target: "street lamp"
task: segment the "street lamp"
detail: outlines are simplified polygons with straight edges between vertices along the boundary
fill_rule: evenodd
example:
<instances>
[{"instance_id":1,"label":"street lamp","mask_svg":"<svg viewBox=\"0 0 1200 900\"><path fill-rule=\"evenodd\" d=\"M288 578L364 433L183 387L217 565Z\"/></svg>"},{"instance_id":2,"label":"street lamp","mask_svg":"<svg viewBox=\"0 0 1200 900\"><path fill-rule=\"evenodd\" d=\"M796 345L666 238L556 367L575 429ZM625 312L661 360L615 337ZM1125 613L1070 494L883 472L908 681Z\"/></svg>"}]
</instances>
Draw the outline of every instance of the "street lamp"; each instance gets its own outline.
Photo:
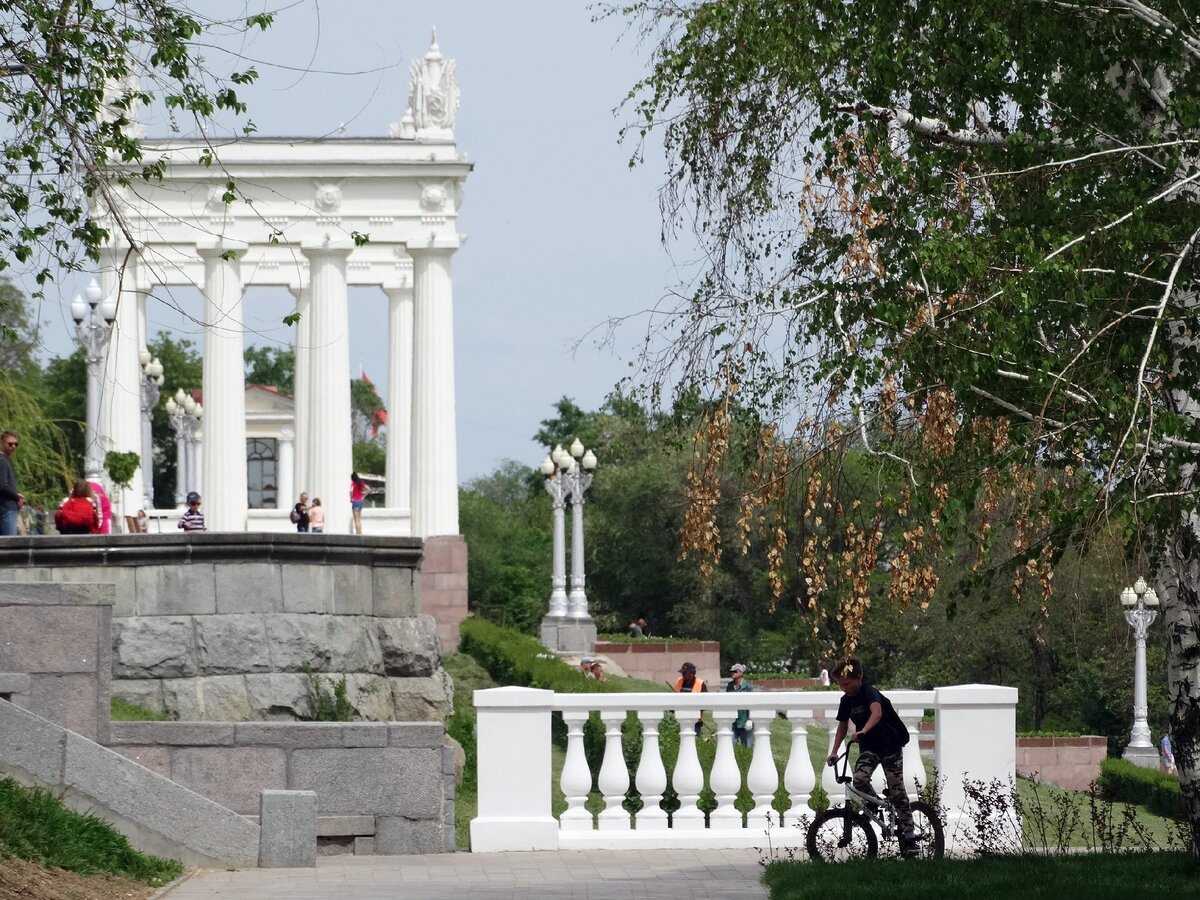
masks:
<instances>
[{"instance_id":1,"label":"street lamp","mask_svg":"<svg viewBox=\"0 0 1200 900\"><path fill-rule=\"evenodd\" d=\"M143 508L149 510L154 508L153 473L152 415L159 400L164 379L162 364L157 357L153 357L148 349L144 348L140 351L141 373L142 448L141 455L141 465L144 475L144 489Z\"/></svg>"},{"instance_id":2,"label":"street lamp","mask_svg":"<svg viewBox=\"0 0 1200 900\"><path fill-rule=\"evenodd\" d=\"M1148 586L1143 578L1139 578L1132 587L1125 587L1120 594L1120 600L1126 620L1134 630L1135 642L1134 703L1134 718L1130 741L1123 754L1124 758L1138 765L1149 768L1157 768L1158 755L1152 743L1148 723L1145 644L1149 627L1156 619L1159 599L1153 588Z\"/></svg>"},{"instance_id":3,"label":"street lamp","mask_svg":"<svg viewBox=\"0 0 1200 900\"><path fill-rule=\"evenodd\" d=\"M568 451L558 444L538 467L544 478L544 487L552 498L553 532L552 588L548 613L542 624L542 642L554 650L586 652L594 648L595 628L588 611L585 589L583 519L584 495L591 483L597 462L596 456L576 438ZM573 523L571 588L569 596L566 591L565 550L565 505L571 502Z\"/></svg>"},{"instance_id":4,"label":"street lamp","mask_svg":"<svg viewBox=\"0 0 1200 900\"><path fill-rule=\"evenodd\" d=\"M176 481L176 506L182 506L188 490L202 491L200 476L201 472L199 439L203 406L181 388L173 396L168 398L165 407L171 425L176 435L177 474Z\"/></svg>"},{"instance_id":5,"label":"street lamp","mask_svg":"<svg viewBox=\"0 0 1200 900\"><path fill-rule=\"evenodd\" d=\"M90 481L100 481L103 469L103 456L99 441L100 398L103 362L116 314L116 300L114 295L105 296L97 280L93 277L85 289L86 300L77 292L71 304L71 313L76 325L75 343L84 350L87 369L87 400L85 476Z\"/></svg>"}]
</instances>

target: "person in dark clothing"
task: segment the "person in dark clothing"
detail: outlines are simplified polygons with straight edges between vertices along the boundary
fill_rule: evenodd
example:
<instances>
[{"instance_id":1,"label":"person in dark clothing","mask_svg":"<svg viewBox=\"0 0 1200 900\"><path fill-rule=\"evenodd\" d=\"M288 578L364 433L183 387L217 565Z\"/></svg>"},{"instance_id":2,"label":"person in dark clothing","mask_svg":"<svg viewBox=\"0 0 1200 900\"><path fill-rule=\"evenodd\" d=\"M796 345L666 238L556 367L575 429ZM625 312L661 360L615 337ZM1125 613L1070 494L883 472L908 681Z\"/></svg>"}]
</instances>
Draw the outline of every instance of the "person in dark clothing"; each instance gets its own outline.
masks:
<instances>
[{"instance_id":1,"label":"person in dark clothing","mask_svg":"<svg viewBox=\"0 0 1200 900\"><path fill-rule=\"evenodd\" d=\"M310 524L309 514L308 497L306 492L300 495L299 501L295 506L291 519L297 526L297 533L308 533Z\"/></svg>"},{"instance_id":2,"label":"person in dark clothing","mask_svg":"<svg viewBox=\"0 0 1200 900\"><path fill-rule=\"evenodd\" d=\"M851 721L855 724L856 733L850 737L848 743L859 742L860 751L853 777L854 787L861 792L876 796L870 781L875 769L882 764L887 785L886 794L895 809L900 828L901 853L905 858L916 854L913 822L904 780L902 757L903 746L892 729L883 719L883 696L874 686L864 683L863 665L856 657L848 657L837 664L833 674L843 692L837 715L838 725L828 763L833 766Z\"/></svg>"},{"instance_id":3,"label":"person in dark clothing","mask_svg":"<svg viewBox=\"0 0 1200 900\"><path fill-rule=\"evenodd\" d=\"M13 431L5 431L0 436L0 536L17 536L17 525L19 513L25 502L23 495L18 491L11 459L19 444L18 436Z\"/></svg>"}]
</instances>

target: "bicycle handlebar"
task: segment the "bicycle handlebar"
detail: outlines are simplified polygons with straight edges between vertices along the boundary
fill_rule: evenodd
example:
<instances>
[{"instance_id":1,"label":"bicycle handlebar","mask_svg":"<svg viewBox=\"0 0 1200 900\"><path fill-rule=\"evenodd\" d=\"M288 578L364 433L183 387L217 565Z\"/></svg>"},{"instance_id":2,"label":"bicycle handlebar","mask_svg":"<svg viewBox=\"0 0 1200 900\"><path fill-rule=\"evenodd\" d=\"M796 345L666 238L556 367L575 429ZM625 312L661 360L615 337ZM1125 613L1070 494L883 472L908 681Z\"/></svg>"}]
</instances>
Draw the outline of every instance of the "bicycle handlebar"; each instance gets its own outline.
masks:
<instances>
[{"instance_id":1,"label":"bicycle handlebar","mask_svg":"<svg viewBox=\"0 0 1200 900\"><path fill-rule=\"evenodd\" d=\"M844 784L852 782L853 778L848 773L849 746L847 746L838 756L831 761L827 760L827 764L835 770L835 779L838 784ZM843 763L839 772L838 763Z\"/></svg>"}]
</instances>

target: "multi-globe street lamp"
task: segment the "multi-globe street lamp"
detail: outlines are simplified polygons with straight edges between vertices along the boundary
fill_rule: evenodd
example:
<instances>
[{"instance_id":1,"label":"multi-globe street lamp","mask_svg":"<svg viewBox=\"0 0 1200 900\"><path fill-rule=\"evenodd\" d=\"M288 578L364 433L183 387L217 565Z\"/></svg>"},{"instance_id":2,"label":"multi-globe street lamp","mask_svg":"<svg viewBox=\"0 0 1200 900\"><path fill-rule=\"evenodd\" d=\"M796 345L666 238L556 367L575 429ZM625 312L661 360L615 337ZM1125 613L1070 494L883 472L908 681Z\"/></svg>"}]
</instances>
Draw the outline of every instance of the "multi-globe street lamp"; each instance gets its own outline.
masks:
<instances>
[{"instance_id":1,"label":"multi-globe street lamp","mask_svg":"<svg viewBox=\"0 0 1200 900\"><path fill-rule=\"evenodd\" d=\"M583 505L585 494L592 481L598 458L576 438L568 451L559 445L540 463L539 470L544 477L544 485L552 500L553 531L552 587L547 618L543 625L543 641L559 650L590 650L594 640L585 589ZM567 593L565 554L565 507L568 502L572 505L572 566L570 592ZM569 632L562 630L560 622L569 627Z\"/></svg>"},{"instance_id":2,"label":"multi-globe street lamp","mask_svg":"<svg viewBox=\"0 0 1200 900\"><path fill-rule=\"evenodd\" d=\"M141 374L141 398L142 432L141 466L144 476L144 487L143 508L149 510L154 508L153 471L152 416L160 397L162 384L164 380L163 367L159 359L153 356L146 347L140 352Z\"/></svg>"},{"instance_id":3,"label":"multi-globe street lamp","mask_svg":"<svg viewBox=\"0 0 1200 900\"><path fill-rule=\"evenodd\" d=\"M1139 578L1134 585L1123 589L1119 597L1126 619L1134 631L1135 645L1134 700L1134 717L1130 741L1123 753L1124 758L1144 767L1157 767L1158 755L1152 742L1148 721L1146 667L1146 639L1150 625L1155 621L1160 600L1153 588L1148 586L1143 578Z\"/></svg>"},{"instance_id":4,"label":"multi-globe street lamp","mask_svg":"<svg viewBox=\"0 0 1200 900\"><path fill-rule=\"evenodd\" d=\"M100 481L103 469L103 454L99 438L100 405L104 359L117 309L115 295L105 296L97 280L93 277L85 289L86 301L77 292L71 304L71 315L76 324L75 343L84 350L87 370L87 393L85 476L90 481Z\"/></svg>"},{"instance_id":5,"label":"multi-globe street lamp","mask_svg":"<svg viewBox=\"0 0 1200 900\"><path fill-rule=\"evenodd\" d=\"M199 437L203 406L180 387L173 397L169 397L164 405L176 437L176 455L177 461L176 484L176 506L183 506L186 495L190 490L202 491L200 480L201 467Z\"/></svg>"}]
</instances>

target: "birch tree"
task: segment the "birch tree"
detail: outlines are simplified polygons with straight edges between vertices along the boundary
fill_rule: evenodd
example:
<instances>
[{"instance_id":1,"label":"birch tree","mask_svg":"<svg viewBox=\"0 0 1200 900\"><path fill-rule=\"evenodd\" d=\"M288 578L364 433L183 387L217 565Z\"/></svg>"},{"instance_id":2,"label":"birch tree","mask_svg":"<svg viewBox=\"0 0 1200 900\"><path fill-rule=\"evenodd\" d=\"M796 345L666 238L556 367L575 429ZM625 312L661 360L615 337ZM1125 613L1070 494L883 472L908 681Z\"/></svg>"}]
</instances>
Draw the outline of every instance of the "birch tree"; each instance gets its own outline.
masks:
<instances>
[{"instance_id":1,"label":"birch tree","mask_svg":"<svg viewBox=\"0 0 1200 900\"><path fill-rule=\"evenodd\" d=\"M1050 603L1055 562L1071 541L1083 541L1106 516L1127 518L1128 558L1151 569L1165 611L1171 721L1195 856L1200 854L1200 532L1196 464L1200 458L1198 254L1200 223L1200 1L856 0L669 2L645 0L612 12L630 16L651 48L650 73L629 95L630 137L660 131L668 154L662 201L668 239L682 232L705 248L704 260L676 303L659 309L640 378L657 389L704 389L757 405L775 424L764 432L759 497L742 497L747 527L774 527L780 548L794 546L801 602L836 607L852 649L876 579L885 569L891 602L927 604L937 597L936 563L953 529L967 529L977 543L976 568L1007 566L1017 601ZM719 403L701 434L684 551L709 558L739 536L713 534L714 497L702 472L726 447ZM842 505L829 499L838 458L851 444L905 477L906 489ZM789 472L807 473L788 495L802 507L803 525L792 534L773 524ZM851 584L836 598L825 596L832 570Z\"/></svg>"}]
</instances>

